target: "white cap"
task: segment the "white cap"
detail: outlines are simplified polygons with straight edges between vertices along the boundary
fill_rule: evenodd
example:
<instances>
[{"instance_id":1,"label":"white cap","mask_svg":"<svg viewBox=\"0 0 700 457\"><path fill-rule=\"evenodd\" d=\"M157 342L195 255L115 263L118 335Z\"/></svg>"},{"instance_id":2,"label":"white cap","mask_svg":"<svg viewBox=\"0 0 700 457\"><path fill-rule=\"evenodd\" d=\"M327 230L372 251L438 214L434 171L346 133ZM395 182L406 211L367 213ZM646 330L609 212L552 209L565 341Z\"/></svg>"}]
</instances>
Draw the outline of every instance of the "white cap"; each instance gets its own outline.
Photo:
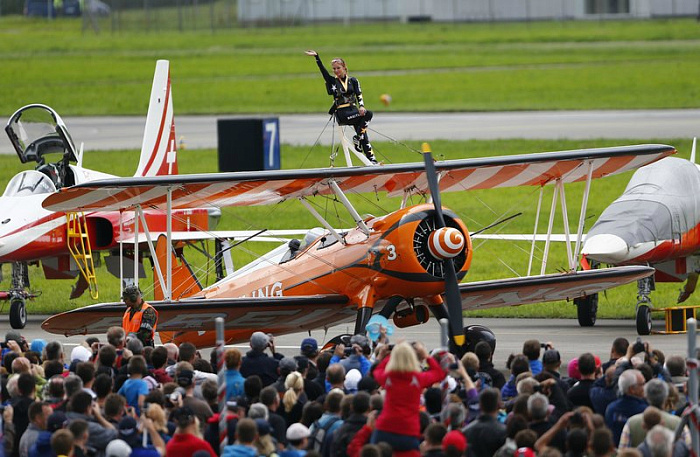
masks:
<instances>
[{"instance_id":1,"label":"white cap","mask_svg":"<svg viewBox=\"0 0 700 457\"><path fill-rule=\"evenodd\" d=\"M71 362L76 361L84 362L89 361L92 355L91 351L82 345L78 345L72 350L71 355Z\"/></svg>"},{"instance_id":2,"label":"white cap","mask_svg":"<svg viewBox=\"0 0 700 457\"><path fill-rule=\"evenodd\" d=\"M110 442L107 446L105 452L106 457L129 457L132 451L131 447L124 441L119 439L117 439Z\"/></svg>"},{"instance_id":3,"label":"white cap","mask_svg":"<svg viewBox=\"0 0 700 457\"><path fill-rule=\"evenodd\" d=\"M287 429L286 436L287 440L295 441L310 437L310 432L307 427L300 423L294 423Z\"/></svg>"}]
</instances>

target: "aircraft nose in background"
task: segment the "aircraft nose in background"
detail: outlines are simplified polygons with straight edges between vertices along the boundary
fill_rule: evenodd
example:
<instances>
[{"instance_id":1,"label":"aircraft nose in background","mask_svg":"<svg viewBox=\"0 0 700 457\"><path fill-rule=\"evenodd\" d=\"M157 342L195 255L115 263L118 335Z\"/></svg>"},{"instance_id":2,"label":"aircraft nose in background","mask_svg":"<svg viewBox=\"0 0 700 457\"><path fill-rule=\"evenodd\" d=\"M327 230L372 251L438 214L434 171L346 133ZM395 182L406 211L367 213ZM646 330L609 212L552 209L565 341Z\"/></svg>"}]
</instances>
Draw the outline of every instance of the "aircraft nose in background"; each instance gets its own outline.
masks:
<instances>
[{"instance_id":1,"label":"aircraft nose in background","mask_svg":"<svg viewBox=\"0 0 700 457\"><path fill-rule=\"evenodd\" d=\"M629 252L629 248L627 244L623 239L616 235L608 234L598 234L586 239L581 252L589 258L605 263L617 264L627 260Z\"/></svg>"}]
</instances>

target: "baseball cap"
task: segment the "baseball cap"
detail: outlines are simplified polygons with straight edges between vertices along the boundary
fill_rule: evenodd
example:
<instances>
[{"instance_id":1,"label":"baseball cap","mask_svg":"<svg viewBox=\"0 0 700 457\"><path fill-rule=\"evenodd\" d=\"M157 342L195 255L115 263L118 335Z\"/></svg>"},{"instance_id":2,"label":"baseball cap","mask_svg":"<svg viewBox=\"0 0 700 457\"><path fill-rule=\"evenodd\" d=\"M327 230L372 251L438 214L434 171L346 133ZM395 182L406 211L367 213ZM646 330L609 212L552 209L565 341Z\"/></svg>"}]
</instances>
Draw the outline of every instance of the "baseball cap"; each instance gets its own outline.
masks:
<instances>
[{"instance_id":1,"label":"baseball cap","mask_svg":"<svg viewBox=\"0 0 700 457\"><path fill-rule=\"evenodd\" d=\"M297 370L297 362L294 358L290 357L283 357L279 362L279 368L280 372L289 374L290 373Z\"/></svg>"},{"instance_id":2,"label":"baseball cap","mask_svg":"<svg viewBox=\"0 0 700 457\"><path fill-rule=\"evenodd\" d=\"M118 425L118 430L120 435L125 436L131 436L137 432L137 422L133 417L129 416L124 416L120 421Z\"/></svg>"},{"instance_id":3,"label":"baseball cap","mask_svg":"<svg viewBox=\"0 0 700 457\"><path fill-rule=\"evenodd\" d=\"M578 358L573 358L575 359L570 360L567 367L568 376L573 379L579 380L581 379L581 375L578 366Z\"/></svg>"},{"instance_id":4,"label":"baseball cap","mask_svg":"<svg viewBox=\"0 0 700 457\"><path fill-rule=\"evenodd\" d=\"M5 338L5 342L8 342L12 340L18 342L16 343L21 343L23 338L19 332L15 330L10 330L6 333Z\"/></svg>"},{"instance_id":5,"label":"baseball cap","mask_svg":"<svg viewBox=\"0 0 700 457\"><path fill-rule=\"evenodd\" d=\"M300 348L300 352L305 355L313 354L313 353L317 352L318 348L318 343L316 339L312 338L306 338L302 340Z\"/></svg>"},{"instance_id":6,"label":"baseball cap","mask_svg":"<svg viewBox=\"0 0 700 457\"><path fill-rule=\"evenodd\" d=\"M531 448L527 447L521 447L516 450L514 454L514 457L536 457L536 454Z\"/></svg>"},{"instance_id":7,"label":"baseball cap","mask_svg":"<svg viewBox=\"0 0 700 457\"><path fill-rule=\"evenodd\" d=\"M106 457L129 457L132 451L131 447L124 441L119 439L111 441L106 447L105 452Z\"/></svg>"},{"instance_id":8,"label":"baseball cap","mask_svg":"<svg viewBox=\"0 0 700 457\"><path fill-rule=\"evenodd\" d=\"M350 340L350 344L357 344L361 347L364 348L369 346L369 342L367 337L363 335L357 334L359 335L353 335Z\"/></svg>"},{"instance_id":9,"label":"baseball cap","mask_svg":"<svg viewBox=\"0 0 700 457\"><path fill-rule=\"evenodd\" d=\"M66 425L68 421L67 417L64 412L60 411L55 411L47 418L47 430L52 433L62 428Z\"/></svg>"},{"instance_id":10,"label":"baseball cap","mask_svg":"<svg viewBox=\"0 0 700 457\"><path fill-rule=\"evenodd\" d=\"M45 340L40 338L38 339L34 339L31 344L30 346L30 350L33 351L38 352L40 355L46 345L47 344Z\"/></svg>"},{"instance_id":11,"label":"baseball cap","mask_svg":"<svg viewBox=\"0 0 700 457\"><path fill-rule=\"evenodd\" d=\"M84 362L88 361L92 355L91 351L83 346L77 345L71 352L71 362L77 361Z\"/></svg>"},{"instance_id":12,"label":"baseball cap","mask_svg":"<svg viewBox=\"0 0 700 457\"><path fill-rule=\"evenodd\" d=\"M255 419L256 425L258 430L258 434L261 436L268 435L271 433L271 429L270 424L266 420L258 418L259 419Z\"/></svg>"},{"instance_id":13,"label":"baseball cap","mask_svg":"<svg viewBox=\"0 0 700 457\"><path fill-rule=\"evenodd\" d=\"M442 449L446 451L449 446L455 447L458 451L463 452L467 449L467 442L464 434L457 430L454 430L447 433L444 437L442 441Z\"/></svg>"},{"instance_id":14,"label":"baseball cap","mask_svg":"<svg viewBox=\"0 0 700 457\"><path fill-rule=\"evenodd\" d=\"M286 436L287 440L295 441L310 437L310 432L307 427L300 423L294 423L287 429Z\"/></svg>"},{"instance_id":15,"label":"baseball cap","mask_svg":"<svg viewBox=\"0 0 700 457\"><path fill-rule=\"evenodd\" d=\"M193 384L194 375L194 371L186 369L182 369L177 375L176 381L179 386L184 387L188 387Z\"/></svg>"},{"instance_id":16,"label":"baseball cap","mask_svg":"<svg viewBox=\"0 0 700 457\"><path fill-rule=\"evenodd\" d=\"M262 351L268 346L269 342L269 338L267 334L258 331L253 333L250 338L250 344L251 348L255 350Z\"/></svg>"},{"instance_id":17,"label":"baseball cap","mask_svg":"<svg viewBox=\"0 0 700 457\"><path fill-rule=\"evenodd\" d=\"M362 376L359 370L353 368L353 369L349 370L345 377L344 386L350 393L355 393L358 389L358 384L362 377Z\"/></svg>"},{"instance_id":18,"label":"baseball cap","mask_svg":"<svg viewBox=\"0 0 700 457\"><path fill-rule=\"evenodd\" d=\"M543 356L543 364L547 365L550 364L554 364L560 362L561 359L559 351L555 349L549 349L547 350L546 350Z\"/></svg>"},{"instance_id":19,"label":"baseball cap","mask_svg":"<svg viewBox=\"0 0 700 457\"><path fill-rule=\"evenodd\" d=\"M186 426L194 421L194 413L192 409L188 406L184 406L175 409L172 413L172 417L176 424L182 427Z\"/></svg>"}]
</instances>

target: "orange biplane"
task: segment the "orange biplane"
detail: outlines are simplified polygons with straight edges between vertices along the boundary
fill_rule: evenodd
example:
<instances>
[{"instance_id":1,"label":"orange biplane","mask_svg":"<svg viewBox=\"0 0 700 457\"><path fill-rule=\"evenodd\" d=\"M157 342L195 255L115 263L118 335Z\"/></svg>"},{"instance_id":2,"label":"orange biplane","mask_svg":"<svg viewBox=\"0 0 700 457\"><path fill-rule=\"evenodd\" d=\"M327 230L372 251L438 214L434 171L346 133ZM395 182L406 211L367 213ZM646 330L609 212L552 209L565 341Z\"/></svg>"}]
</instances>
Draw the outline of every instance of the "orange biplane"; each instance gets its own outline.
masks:
<instances>
[{"instance_id":1,"label":"orange biplane","mask_svg":"<svg viewBox=\"0 0 700 457\"><path fill-rule=\"evenodd\" d=\"M167 234L151 245L156 285L156 300L150 303L159 311L158 328L162 342L192 342L202 347L215 345L214 318L224 317L227 343L246 341L254 330L280 334L320 328L355 320L355 333L363 332L372 314L377 312L403 326L426 322L431 313L437 318L447 318L453 345L465 345L462 310L516 305L579 298L651 275L653 269L643 266L620 267L586 271L574 271L583 227L576 236L576 251L570 254L570 272L466 283L459 283L469 270L472 259L471 237L463 220L440 204L440 192L519 186L556 185L563 198L564 183L587 182L581 214L585 214L585 208L591 180L637 168L675 153L674 147L663 145L630 146L435 162L426 150L424 163L396 164L382 166L249 172L106 179L65 188L48 197L43 204L46 209L60 211L165 209L169 212L206 205L223 206L269 205L297 198L326 228L309 231L303 240L291 240L208 287L202 289L181 256L175 254ZM81 308L50 317L41 325L47 331L65 335L105 332L111 325L118 325L124 309L122 303L107 303ZM379 193L404 197L401 208L382 217L361 217L347 198L347 193ZM335 195L355 221L356 227L345 231L333 227L307 201L317 195ZM405 207L408 196L419 194L427 198L427 203Z\"/></svg>"}]
</instances>

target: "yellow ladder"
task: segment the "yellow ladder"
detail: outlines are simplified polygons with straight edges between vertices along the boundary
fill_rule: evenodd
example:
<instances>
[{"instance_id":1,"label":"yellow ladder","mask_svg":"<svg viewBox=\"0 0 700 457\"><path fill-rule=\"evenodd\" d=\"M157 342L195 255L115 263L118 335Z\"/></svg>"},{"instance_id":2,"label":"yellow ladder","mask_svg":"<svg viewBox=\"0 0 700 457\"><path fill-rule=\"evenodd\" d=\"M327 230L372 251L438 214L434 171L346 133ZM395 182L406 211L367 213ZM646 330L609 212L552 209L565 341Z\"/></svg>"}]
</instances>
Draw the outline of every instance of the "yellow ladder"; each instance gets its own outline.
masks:
<instances>
[{"instance_id":1,"label":"yellow ladder","mask_svg":"<svg viewBox=\"0 0 700 457\"><path fill-rule=\"evenodd\" d=\"M91 296L94 300L98 298L98 291L95 273L93 258L89 241L87 223L83 212L67 212L67 246L80 271L80 273L87 281Z\"/></svg>"}]
</instances>

